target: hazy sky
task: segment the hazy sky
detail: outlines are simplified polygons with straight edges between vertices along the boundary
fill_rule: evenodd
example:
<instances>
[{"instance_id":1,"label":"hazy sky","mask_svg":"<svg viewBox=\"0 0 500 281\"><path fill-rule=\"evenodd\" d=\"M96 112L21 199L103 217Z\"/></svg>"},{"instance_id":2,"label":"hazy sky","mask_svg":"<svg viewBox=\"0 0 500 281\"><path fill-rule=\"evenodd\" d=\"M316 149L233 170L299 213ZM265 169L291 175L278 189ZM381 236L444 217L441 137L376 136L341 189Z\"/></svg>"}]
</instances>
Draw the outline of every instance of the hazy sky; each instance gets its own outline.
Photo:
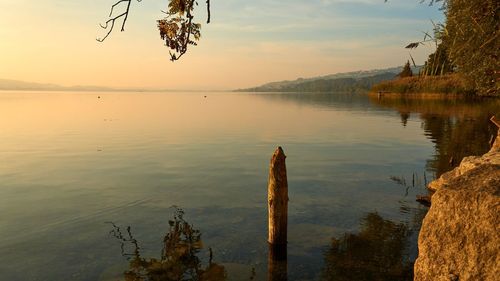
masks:
<instances>
[{"instance_id":1,"label":"hazy sky","mask_svg":"<svg viewBox=\"0 0 500 281\"><path fill-rule=\"evenodd\" d=\"M198 46L191 48L186 56L176 63L169 62L168 48L164 47L156 28L156 20L162 17L160 10L166 9L167 0L144 0L132 3L131 13L124 32L115 31L103 44L94 39L104 34L97 24L106 21L110 6L117 0L0 0L0 78L66 85L93 85L119 87L157 87L175 89L229 89L253 86L271 81L330 74L340 72L390 67L403 64L409 57L405 44L423 38L423 32L432 30L431 20L443 21L443 13L436 7L431 7L416 0L391 0L387 3L379 0L212 0L212 24L202 26L202 38ZM422 63L432 48L424 48L412 52L418 63ZM206 19L204 0L199 0L200 5L196 13L197 19L203 23Z\"/></svg>"}]
</instances>

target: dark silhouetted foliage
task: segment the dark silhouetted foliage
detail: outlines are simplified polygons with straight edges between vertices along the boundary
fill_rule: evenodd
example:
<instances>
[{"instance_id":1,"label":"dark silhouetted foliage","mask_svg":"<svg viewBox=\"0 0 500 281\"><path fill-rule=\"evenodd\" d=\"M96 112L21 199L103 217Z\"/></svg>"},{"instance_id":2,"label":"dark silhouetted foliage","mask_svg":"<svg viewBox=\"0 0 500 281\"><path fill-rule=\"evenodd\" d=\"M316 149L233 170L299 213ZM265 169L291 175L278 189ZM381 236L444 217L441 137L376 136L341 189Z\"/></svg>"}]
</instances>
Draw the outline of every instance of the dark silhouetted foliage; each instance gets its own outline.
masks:
<instances>
[{"instance_id":1,"label":"dark silhouetted foliage","mask_svg":"<svg viewBox=\"0 0 500 281\"><path fill-rule=\"evenodd\" d=\"M171 49L170 54L172 61L178 60L183 55L186 53L189 45L197 45L196 41L200 40L201 32L201 24L193 22L193 13L196 2L195 0L170 0L166 18L158 20L158 30L159 28L161 38L165 41L165 45Z\"/></svg>"},{"instance_id":2,"label":"dark silhouetted foliage","mask_svg":"<svg viewBox=\"0 0 500 281\"><path fill-rule=\"evenodd\" d=\"M429 76L433 76L442 75L453 73L456 67L453 64L449 59L448 50L445 43L440 43L434 53L430 54L421 71L421 75Z\"/></svg>"},{"instance_id":3,"label":"dark silhouetted foliage","mask_svg":"<svg viewBox=\"0 0 500 281\"><path fill-rule=\"evenodd\" d=\"M500 63L499 59L500 53L500 1L496 0L449 0L446 13L446 27L447 33L444 39L449 50L449 55L452 62L457 65L459 72L463 73L467 80L475 86L479 94L488 95L500 95Z\"/></svg>"},{"instance_id":4,"label":"dark silhouetted foliage","mask_svg":"<svg viewBox=\"0 0 500 281\"><path fill-rule=\"evenodd\" d=\"M499 58L500 42L500 1L496 0L430 0L429 5L440 1L446 16L446 24L434 24L434 37L426 32L423 41L410 43L405 47L410 49L415 48L425 43L434 42L437 50L432 59L427 62L424 75L438 75L450 70L457 70L471 84L479 95L487 95L500 96L500 62Z\"/></svg>"},{"instance_id":5,"label":"dark silhouetted foliage","mask_svg":"<svg viewBox=\"0 0 500 281\"><path fill-rule=\"evenodd\" d=\"M403 70L397 75L401 78L409 77L413 76L413 73L411 69L410 63L408 60L407 63L404 65Z\"/></svg>"}]
</instances>

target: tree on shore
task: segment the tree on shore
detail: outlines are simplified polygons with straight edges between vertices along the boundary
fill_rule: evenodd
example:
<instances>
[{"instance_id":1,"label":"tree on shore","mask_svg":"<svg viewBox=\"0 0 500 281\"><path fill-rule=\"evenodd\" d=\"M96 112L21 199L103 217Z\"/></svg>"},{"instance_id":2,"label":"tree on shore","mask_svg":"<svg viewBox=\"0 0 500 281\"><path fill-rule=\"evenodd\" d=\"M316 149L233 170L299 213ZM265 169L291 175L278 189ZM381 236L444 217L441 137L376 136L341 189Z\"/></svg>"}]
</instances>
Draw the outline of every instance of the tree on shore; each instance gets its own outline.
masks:
<instances>
[{"instance_id":1,"label":"tree on shore","mask_svg":"<svg viewBox=\"0 0 500 281\"><path fill-rule=\"evenodd\" d=\"M404 66L402 71L398 74L398 77L403 78L405 77L409 77L413 76L413 73L411 69L410 63L408 60L407 62Z\"/></svg>"},{"instance_id":2,"label":"tree on shore","mask_svg":"<svg viewBox=\"0 0 500 281\"><path fill-rule=\"evenodd\" d=\"M406 48L412 49L429 42L436 44L436 52L428 59L425 71L427 75L434 75L451 70L461 73L468 83L473 85L479 95L500 95L500 62L499 58L500 40L500 0L431 0L429 4L441 2L446 16L446 23L435 25L434 30L434 37L426 33L424 40L408 44Z\"/></svg>"},{"instance_id":3,"label":"tree on shore","mask_svg":"<svg viewBox=\"0 0 500 281\"><path fill-rule=\"evenodd\" d=\"M452 62L457 65L458 71L464 74L467 79L473 84L480 94L496 95L500 95L500 63L499 59L500 53L500 1L496 0L449 0L446 13L446 25L447 33L444 40L449 49L449 55Z\"/></svg>"},{"instance_id":4,"label":"tree on shore","mask_svg":"<svg viewBox=\"0 0 500 281\"><path fill-rule=\"evenodd\" d=\"M430 54L422 69L421 74L425 76L436 76L448 74L453 73L455 70L456 66L450 61L448 49L444 43L440 43L434 53Z\"/></svg>"}]
</instances>

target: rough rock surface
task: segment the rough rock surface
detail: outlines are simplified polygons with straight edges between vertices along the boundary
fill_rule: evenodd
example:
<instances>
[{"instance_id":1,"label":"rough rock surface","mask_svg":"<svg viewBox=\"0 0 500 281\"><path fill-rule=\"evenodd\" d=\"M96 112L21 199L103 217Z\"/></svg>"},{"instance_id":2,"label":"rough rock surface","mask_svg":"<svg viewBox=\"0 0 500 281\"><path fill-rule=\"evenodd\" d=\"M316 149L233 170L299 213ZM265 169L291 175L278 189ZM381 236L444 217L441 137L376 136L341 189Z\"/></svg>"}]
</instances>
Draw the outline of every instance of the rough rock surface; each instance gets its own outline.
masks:
<instances>
[{"instance_id":1,"label":"rough rock surface","mask_svg":"<svg viewBox=\"0 0 500 281\"><path fill-rule=\"evenodd\" d=\"M430 183L428 187L431 191L435 191L444 186L448 185L450 181L460 176L477 167L487 164L500 165L500 131L497 138L490 151L482 156L470 156L463 159L458 167L448 172L443 174L440 178Z\"/></svg>"},{"instance_id":2,"label":"rough rock surface","mask_svg":"<svg viewBox=\"0 0 500 281\"><path fill-rule=\"evenodd\" d=\"M430 187L436 191L432 197L432 205L423 222L418 241L419 255L415 264L415 280L486 280L500 280L500 181L500 134L490 152L480 157L467 157L463 159L459 167L445 174L439 179L433 182Z\"/></svg>"}]
</instances>

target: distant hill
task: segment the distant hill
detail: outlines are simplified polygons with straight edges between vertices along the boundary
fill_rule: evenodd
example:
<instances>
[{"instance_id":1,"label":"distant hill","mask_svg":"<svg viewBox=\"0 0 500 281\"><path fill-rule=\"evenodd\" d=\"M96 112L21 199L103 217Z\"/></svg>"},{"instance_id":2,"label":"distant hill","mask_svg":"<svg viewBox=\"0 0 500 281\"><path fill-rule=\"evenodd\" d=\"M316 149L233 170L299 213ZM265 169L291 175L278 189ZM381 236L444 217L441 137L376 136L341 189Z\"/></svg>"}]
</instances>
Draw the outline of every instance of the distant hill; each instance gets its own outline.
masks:
<instances>
[{"instance_id":1,"label":"distant hill","mask_svg":"<svg viewBox=\"0 0 500 281\"><path fill-rule=\"evenodd\" d=\"M341 91L345 92L364 91L369 90L373 85L383 81L393 79L397 74L401 72L402 67L394 67L392 68L351 72L334 74L304 79L304 78L288 81L271 82L257 87L235 90L241 92L318 92ZM419 67L413 69L414 73L418 73Z\"/></svg>"},{"instance_id":2,"label":"distant hill","mask_svg":"<svg viewBox=\"0 0 500 281\"><path fill-rule=\"evenodd\" d=\"M93 86L75 86L67 87L54 84L48 84L28 82L15 80L4 79L0 79L0 90L10 90L14 91L19 90L42 91L118 91L118 89L109 88L105 87Z\"/></svg>"}]
</instances>

